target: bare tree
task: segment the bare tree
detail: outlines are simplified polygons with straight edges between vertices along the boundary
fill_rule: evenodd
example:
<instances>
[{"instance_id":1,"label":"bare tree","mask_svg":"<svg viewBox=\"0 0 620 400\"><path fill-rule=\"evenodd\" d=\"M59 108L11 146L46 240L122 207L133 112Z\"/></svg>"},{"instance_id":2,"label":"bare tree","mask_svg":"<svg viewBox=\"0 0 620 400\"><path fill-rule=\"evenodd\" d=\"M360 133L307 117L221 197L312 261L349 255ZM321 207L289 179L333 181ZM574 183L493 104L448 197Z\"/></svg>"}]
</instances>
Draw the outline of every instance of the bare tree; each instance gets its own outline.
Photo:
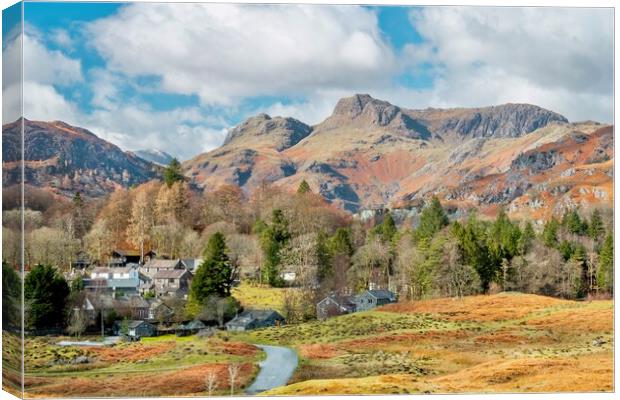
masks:
<instances>
[{"instance_id":1,"label":"bare tree","mask_svg":"<svg viewBox=\"0 0 620 400\"><path fill-rule=\"evenodd\" d=\"M79 307L75 307L71 315L67 329L70 334L75 334L77 340L80 336L84 331L85 331L89 321L84 310Z\"/></svg>"},{"instance_id":2,"label":"bare tree","mask_svg":"<svg viewBox=\"0 0 620 400\"><path fill-rule=\"evenodd\" d=\"M145 244L150 238L150 232L153 225L151 207L146 191L140 191L135 199L133 203L129 228L128 229L128 236L131 243L139 247L141 254L140 262L144 262L144 251Z\"/></svg>"},{"instance_id":3,"label":"bare tree","mask_svg":"<svg viewBox=\"0 0 620 400\"><path fill-rule=\"evenodd\" d=\"M205 386L207 390L209 398L211 396L217 384L217 374L213 370L208 372L205 379Z\"/></svg>"},{"instance_id":4,"label":"bare tree","mask_svg":"<svg viewBox=\"0 0 620 400\"><path fill-rule=\"evenodd\" d=\"M230 384L231 396L235 395L234 394L235 383L239 373L240 369L240 365L237 363L232 363L228 365L228 368L229 380Z\"/></svg>"}]
</instances>

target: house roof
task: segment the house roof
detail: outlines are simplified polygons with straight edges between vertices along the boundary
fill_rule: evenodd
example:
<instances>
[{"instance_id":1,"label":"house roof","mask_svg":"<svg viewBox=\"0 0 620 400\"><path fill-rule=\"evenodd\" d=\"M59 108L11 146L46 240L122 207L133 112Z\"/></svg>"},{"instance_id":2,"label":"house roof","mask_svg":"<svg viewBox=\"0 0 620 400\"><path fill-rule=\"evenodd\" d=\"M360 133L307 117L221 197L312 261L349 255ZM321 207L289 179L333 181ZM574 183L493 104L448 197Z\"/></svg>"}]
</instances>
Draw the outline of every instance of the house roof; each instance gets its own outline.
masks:
<instances>
[{"instance_id":1,"label":"house roof","mask_svg":"<svg viewBox=\"0 0 620 400\"><path fill-rule=\"evenodd\" d=\"M127 266L125 267L95 267L92 272L93 273L101 274L102 273L106 274L113 273L128 273L132 270L132 266Z\"/></svg>"},{"instance_id":2,"label":"house roof","mask_svg":"<svg viewBox=\"0 0 620 400\"><path fill-rule=\"evenodd\" d=\"M171 270L161 270L156 273L153 277L153 279L177 279L181 278L185 273L190 274L190 272L185 269L173 269Z\"/></svg>"},{"instance_id":3,"label":"house roof","mask_svg":"<svg viewBox=\"0 0 620 400\"><path fill-rule=\"evenodd\" d=\"M277 311L273 310L248 310L239 314L233 319L226 324L231 325L244 326L249 324L254 321L262 321L267 319L275 315L276 318L285 319Z\"/></svg>"},{"instance_id":4,"label":"house roof","mask_svg":"<svg viewBox=\"0 0 620 400\"><path fill-rule=\"evenodd\" d=\"M140 296L135 295L133 296L126 296L115 299L120 303L130 307L139 308L148 308L150 307L149 303L145 299Z\"/></svg>"},{"instance_id":5,"label":"house roof","mask_svg":"<svg viewBox=\"0 0 620 400\"><path fill-rule=\"evenodd\" d=\"M188 258L183 258L185 259L181 259L181 260L185 265L188 269L193 270L197 268L202 262L203 261L202 259Z\"/></svg>"},{"instance_id":6,"label":"house roof","mask_svg":"<svg viewBox=\"0 0 620 400\"><path fill-rule=\"evenodd\" d=\"M337 304L338 306L343 307L352 307L355 305L353 296L341 296L334 293L333 293L321 300L318 304L322 303L328 300L330 300Z\"/></svg>"},{"instance_id":7,"label":"house roof","mask_svg":"<svg viewBox=\"0 0 620 400\"><path fill-rule=\"evenodd\" d=\"M369 294L377 299L384 299L391 300L395 298L396 296L394 293L388 290L367 290L366 293L370 293Z\"/></svg>"},{"instance_id":8,"label":"house roof","mask_svg":"<svg viewBox=\"0 0 620 400\"><path fill-rule=\"evenodd\" d=\"M179 259L170 260L162 259L152 259L145 263L144 266L146 268L171 269L178 268L176 267L180 264L184 266L183 262Z\"/></svg>"},{"instance_id":9,"label":"house roof","mask_svg":"<svg viewBox=\"0 0 620 400\"><path fill-rule=\"evenodd\" d=\"M128 327L131 329L137 328L139 326L143 324L145 324L152 325L147 322L142 320L131 320L129 321L128 322Z\"/></svg>"},{"instance_id":10,"label":"house roof","mask_svg":"<svg viewBox=\"0 0 620 400\"><path fill-rule=\"evenodd\" d=\"M180 325L179 328L182 329L201 329L206 328L206 326L202 321L198 320L194 320L184 324Z\"/></svg>"}]
</instances>

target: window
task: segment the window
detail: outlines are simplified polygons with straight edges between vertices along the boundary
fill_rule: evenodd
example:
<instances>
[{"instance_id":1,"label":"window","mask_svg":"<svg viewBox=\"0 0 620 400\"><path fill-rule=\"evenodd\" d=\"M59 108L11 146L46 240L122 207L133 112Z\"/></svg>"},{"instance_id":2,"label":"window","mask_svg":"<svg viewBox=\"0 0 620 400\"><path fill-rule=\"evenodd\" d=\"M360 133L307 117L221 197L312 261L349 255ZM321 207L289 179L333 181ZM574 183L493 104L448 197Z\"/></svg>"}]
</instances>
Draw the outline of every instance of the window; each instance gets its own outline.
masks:
<instances>
[{"instance_id":1,"label":"window","mask_svg":"<svg viewBox=\"0 0 620 400\"><path fill-rule=\"evenodd\" d=\"M174 283L174 279L173 278L169 278L168 281L170 283Z\"/></svg>"}]
</instances>

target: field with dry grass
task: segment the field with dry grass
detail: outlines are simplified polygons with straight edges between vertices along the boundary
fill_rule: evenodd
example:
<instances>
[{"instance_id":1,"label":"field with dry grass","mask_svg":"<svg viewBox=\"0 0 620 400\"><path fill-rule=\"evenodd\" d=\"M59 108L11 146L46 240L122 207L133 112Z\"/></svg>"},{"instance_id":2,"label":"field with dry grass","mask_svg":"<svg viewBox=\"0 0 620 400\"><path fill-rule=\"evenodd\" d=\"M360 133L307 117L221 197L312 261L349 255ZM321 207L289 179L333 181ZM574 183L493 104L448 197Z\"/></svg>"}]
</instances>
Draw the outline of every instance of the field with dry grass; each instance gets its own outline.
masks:
<instances>
[{"instance_id":1,"label":"field with dry grass","mask_svg":"<svg viewBox=\"0 0 620 400\"><path fill-rule=\"evenodd\" d=\"M150 396L204 396L208 395L205 380L211 371L216 376L216 385L213 395L230 394L228 365L239 364L239 371L235 386L237 394L252 381L257 372L257 363L264 354L252 344L232 341L224 334L219 337L177 337L172 335L153 338L145 338L139 343L120 343L113 346L99 347L61 347L54 344L59 339L33 338L27 339L25 349L25 396L30 398L43 397L103 397L120 396L127 397Z\"/></svg>"},{"instance_id":2,"label":"field with dry grass","mask_svg":"<svg viewBox=\"0 0 620 400\"><path fill-rule=\"evenodd\" d=\"M515 293L501 293L496 295L467 297L463 299L441 299L389 305L377 310L334 318L326 321L251 332L252 340L259 342L288 344L297 349L302 362L288 385L265 393L272 395L326 394L459 393L613 391L613 301L575 302L540 296Z\"/></svg>"}]
</instances>

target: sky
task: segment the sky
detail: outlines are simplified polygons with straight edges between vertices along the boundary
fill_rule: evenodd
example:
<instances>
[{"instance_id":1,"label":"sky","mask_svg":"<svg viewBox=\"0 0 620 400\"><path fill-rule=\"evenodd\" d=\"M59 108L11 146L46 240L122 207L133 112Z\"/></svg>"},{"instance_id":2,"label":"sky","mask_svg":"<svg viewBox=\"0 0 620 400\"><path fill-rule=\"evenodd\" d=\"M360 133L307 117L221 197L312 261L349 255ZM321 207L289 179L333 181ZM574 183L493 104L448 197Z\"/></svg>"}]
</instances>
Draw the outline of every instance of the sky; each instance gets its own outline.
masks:
<instances>
[{"instance_id":1,"label":"sky","mask_svg":"<svg viewBox=\"0 0 620 400\"><path fill-rule=\"evenodd\" d=\"M219 146L230 128L257 113L292 117L313 125L330 115L338 99L360 92L407 108L488 106L511 102L535 104L563 114L571 121L592 120L610 123L613 119L613 9L596 8L435 7L152 3L60 3L32 2L24 5L24 117L35 120L59 120L86 128L126 150L157 148L184 160ZM19 12L9 10L3 13L3 63L3 124L16 120L20 116L19 95L20 75L9 72L19 70L20 35L13 22L18 21Z\"/></svg>"}]
</instances>

